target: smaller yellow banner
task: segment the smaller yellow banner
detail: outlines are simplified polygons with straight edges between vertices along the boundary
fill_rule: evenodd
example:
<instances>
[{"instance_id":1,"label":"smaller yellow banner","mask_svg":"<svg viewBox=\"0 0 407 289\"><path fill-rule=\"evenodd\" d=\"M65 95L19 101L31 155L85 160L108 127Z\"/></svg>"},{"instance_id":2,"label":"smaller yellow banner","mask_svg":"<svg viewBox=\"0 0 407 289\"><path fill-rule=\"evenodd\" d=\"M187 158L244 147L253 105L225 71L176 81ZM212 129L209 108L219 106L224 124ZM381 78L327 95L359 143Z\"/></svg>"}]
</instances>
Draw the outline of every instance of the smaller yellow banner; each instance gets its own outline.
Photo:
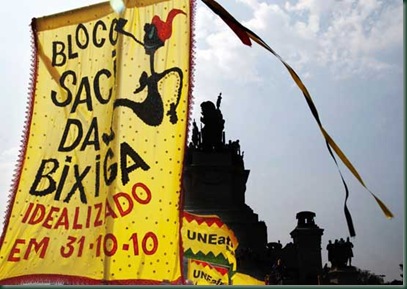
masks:
<instances>
[{"instance_id":1,"label":"smaller yellow banner","mask_svg":"<svg viewBox=\"0 0 407 289\"><path fill-rule=\"evenodd\" d=\"M227 260L229 264L232 264L234 271L236 268L236 264L235 251L238 246L238 241L233 231L226 226L218 216L214 215L199 215L183 212L183 224L181 230L184 253L185 251L192 252L194 256L201 255L205 256L209 255L215 257L215 259L219 256Z\"/></svg>"},{"instance_id":2,"label":"smaller yellow banner","mask_svg":"<svg viewBox=\"0 0 407 289\"><path fill-rule=\"evenodd\" d=\"M265 285L265 281L262 281L255 278L249 275L241 273L237 273L237 272L232 276L231 281L232 279L232 285Z\"/></svg>"},{"instance_id":3,"label":"smaller yellow banner","mask_svg":"<svg viewBox=\"0 0 407 289\"><path fill-rule=\"evenodd\" d=\"M229 285L228 273L229 269L225 267L217 266L206 262L190 259L188 261L188 272L187 279L195 285Z\"/></svg>"}]
</instances>

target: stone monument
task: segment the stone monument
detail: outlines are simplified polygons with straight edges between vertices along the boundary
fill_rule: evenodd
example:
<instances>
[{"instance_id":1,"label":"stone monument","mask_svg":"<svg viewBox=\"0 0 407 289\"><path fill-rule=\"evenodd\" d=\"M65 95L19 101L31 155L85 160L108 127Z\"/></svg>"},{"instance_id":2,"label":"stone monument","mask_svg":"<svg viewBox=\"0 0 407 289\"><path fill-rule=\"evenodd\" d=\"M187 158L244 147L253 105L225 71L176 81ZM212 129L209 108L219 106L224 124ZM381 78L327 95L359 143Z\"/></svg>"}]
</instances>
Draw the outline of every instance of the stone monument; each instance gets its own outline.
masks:
<instances>
[{"instance_id":1,"label":"stone monument","mask_svg":"<svg viewBox=\"0 0 407 289\"><path fill-rule=\"evenodd\" d=\"M321 237L324 230L318 227L314 222L315 213L310 211L304 211L297 213L296 217L298 221L295 229L290 234L293 239L293 243L297 254L298 278L298 284L310 285L319 283L318 279L322 274L321 241Z\"/></svg>"},{"instance_id":2,"label":"stone monument","mask_svg":"<svg viewBox=\"0 0 407 289\"><path fill-rule=\"evenodd\" d=\"M351 265L351 261L353 257L353 244L350 242L349 237L345 241L343 238L337 239L333 242L329 240L326 248L328 252L328 260L331 264L331 268L327 268L326 278L330 284L341 285L353 285L357 284L357 271L355 267Z\"/></svg>"},{"instance_id":3,"label":"stone monument","mask_svg":"<svg viewBox=\"0 0 407 289\"><path fill-rule=\"evenodd\" d=\"M259 221L258 216L245 202L246 183L249 175L249 170L245 169L243 159L243 154L240 149L239 140L225 142L224 121L220 108L221 102L221 95L219 95L216 105L210 101L206 101L201 104L201 129L194 120L191 140L186 151L183 179L184 191L184 210L197 214L214 214L219 216L234 232L239 241L239 246L235 256L248 255L243 252L259 255L263 254L267 243L267 227L263 221ZM259 268L254 269L247 261L240 264L238 258L238 270L247 267L247 272L259 275L263 278L263 271Z\"/></svg>"}]
</instances>

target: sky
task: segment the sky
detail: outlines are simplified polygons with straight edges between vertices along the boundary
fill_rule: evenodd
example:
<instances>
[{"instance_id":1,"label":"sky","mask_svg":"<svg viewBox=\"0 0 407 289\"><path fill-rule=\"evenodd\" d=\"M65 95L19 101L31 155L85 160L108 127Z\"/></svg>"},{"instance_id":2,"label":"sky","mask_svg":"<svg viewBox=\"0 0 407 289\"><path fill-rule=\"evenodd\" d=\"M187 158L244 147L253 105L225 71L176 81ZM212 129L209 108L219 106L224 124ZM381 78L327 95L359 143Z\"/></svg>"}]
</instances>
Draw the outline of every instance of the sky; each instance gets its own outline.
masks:
<instances>
[{"instance_id":1,"label":"sky","mask_svg":"<svg viewBox=\"0 0 407 289\"><path fill-rule=\"evenodd\" d=\"M379 275L385 275L385 280L401 279L399 265L404 259L405 207L404 158L403 15L403 2L396 0L218 0L221 4L244 25L258 35L282 57L298 74L308 89L317 108L324 127L357 169L369 189L387 205L395 217L390 220L386 218L368 191L350 174L341 162L340 166L350 191L348 205L356 230L356 237L351 239L354 245L352 265ZM226 140L239 139L246 169L250 170L246 193L246 202L268 227L268 241L285 244L292 241L290 233L296 226L296 213L300 211L316 212L315 223L324 230L321 243L323 264L327 262L327 241L349 236L343 209L345 193L338 171L326 148L323 138L300 91L281 62L268 51L254 43L252 47L243 45L228 27L208 8L199 0L196 6L195 29L195 51L194 104L191 119L200 120L200 102L208 100L215 102L220 91L223 97L221 107L225 122ZM0 221L3 222L23 132L29 93L31 59L32 61L30 19L102 2L91 0L56 1L52 0L21 0L8 2L0 11L0 167Z\"/></svg>"}]
</instances>

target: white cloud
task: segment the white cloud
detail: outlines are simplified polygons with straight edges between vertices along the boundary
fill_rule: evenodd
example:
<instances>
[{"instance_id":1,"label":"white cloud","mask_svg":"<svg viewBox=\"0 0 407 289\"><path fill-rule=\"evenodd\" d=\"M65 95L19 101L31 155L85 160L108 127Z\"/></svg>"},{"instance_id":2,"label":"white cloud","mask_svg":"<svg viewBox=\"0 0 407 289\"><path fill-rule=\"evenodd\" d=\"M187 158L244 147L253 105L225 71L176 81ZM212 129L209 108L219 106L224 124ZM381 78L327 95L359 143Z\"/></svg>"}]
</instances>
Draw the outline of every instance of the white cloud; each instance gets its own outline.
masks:
<instances>
[{"instance_id":1,"label":"white cloud","mask_svg":"<svg viewBox=\"0 0 407 289\"><path fill-rule=\"evenodd\" d=\"M361 1L350 0L346 1L330 0L319 1L313 0L301 0L293 2L286 2L284 6L269 3L263 0L237 0L249 17L242 23L261 37L293 67L300 70L307 68L303 73L309 73L309 69L315 65L324 67L329 66L333 76L341 78L346 77L363 76L366 70L372 71L379 76L392 70L397 63L392 63L380 56L395 47L402 47L402 38L403 16L402 3L398 1L365 0ZM206 61L215 60L220 69L227 70L226 66L239 60L239 70L248 72L248 81L259 81L255 69L245 59L239 58L241 44L235 35L224 25L216 23L217 30L214 35L206 35L206 40L209 45L207 50L199 52ZM200 17L206 17L205 23L212 19L207 12ZM219 43L225 44L221 49ZM248 54L245 50L243 55Z\"/></svg>"},{"instance_id":2,"label":"white cloud","mask_svg":"<svg viewBox=\"0 0 407 289\"><path fill-rule=\"evenodd\" d=\"M196 35L196 41L200 41L202 39L206 39L207 36L215 30L219 28L218 27L219 22L215 22L216 16L213 12L205 7L201 6L199 7L198 7L196 12L197 14L196 21L195 26L196 24L196 31L195 29ZM208 23L214 24L212 25L208 25Z\"/></svg>"},{"instance_id":3,"label":"white cloud","mask_svg":"<svg viewBox=\"0 0 407 289\"><path fill-rule=\"evenodd\" d=\"M399 5L395 5L391 6L384 10L380 18L376 19L370 33L370 37L369 39L371 42L366 45L368 47L377 51L400 45L403 41L403 11L401 1Z\"/></svg>"},{"instance_id":4,"label":"white cloud","mask_svg":"<svg viewBox=\"0 0 407 289\"><path fill-rule=\"evenodd\" d=\"M208 75L215 75L220 72L227 79L232 79L241 78L245 81L250 81L255 82L261 80L253 63L254 52L245 47L230 29L215 15L207 9L197 9L197 29L199 32L196 39L199 43L199 47L196 48L196 62L198 67Z\"/></svg>"},{"instance_id":5,"label":"white cloud","mask_svg":"<svg viewBox=\"0 0 407 289\"><path fill-rule=\"evenodd\" d=\"M284 6L286 10L291 11L300 11L308 10L314 15L318 15L324 13L325 13L331 9L332 9L332 6L336 5L338 1L332 0L327 0L323 1L317 0L299 0L295 5L291 4L290 2L286 2Z\"/></svg>"},{"instance_id":6,"label":"white cloud","mask_svg":"<svg viewBox=\"0 0 407 289\"><path fill-rule=\"evenodd\" d=\"M10 192L12 183L12 178L13 173L16 168L16 164L18 153L18 149L19 148L15 147L10 149L5 150L0 153L0 210L1 214L0 215L0 232L4 221L5 214L4 213L6 210L8 202L8 192Z\"/></svg>"},{"instance_id":7,"label":"white cloud","mask_svg":"<svg viewBox=\"0 0 407 289\"><path fill-rule=\"evenodd\" d=\"M319 37L319 45L321 50L318 54L317 59L321 65L332 65L336 72L340 72L340 76L348 75L350 77L355 74L362 75L365 71L369 70L379 74L387 72L394 67L393 65L380 58L380 54L392 49L397 45L402 46L402 27L403 23L402 14L402 8L393 1L385 3L376 1L352 1L351 5L345 5L339 10L332 11L332 18L327 29Z\"/></svg>"},{"instance_id":8,"label":"white cloud","mask_svg":"<svg viewBox=\"0 0 407 289\"><path fill-rule=\"evenodd\" d=\"M4 151L0 153L0 173L1 175L0 180L0 184L1 186L5 185L10 182L10 177L13 170L16 165L17 157L19 155L18 150L19 149L15 147Z\"/></svg>"}]
</instances>

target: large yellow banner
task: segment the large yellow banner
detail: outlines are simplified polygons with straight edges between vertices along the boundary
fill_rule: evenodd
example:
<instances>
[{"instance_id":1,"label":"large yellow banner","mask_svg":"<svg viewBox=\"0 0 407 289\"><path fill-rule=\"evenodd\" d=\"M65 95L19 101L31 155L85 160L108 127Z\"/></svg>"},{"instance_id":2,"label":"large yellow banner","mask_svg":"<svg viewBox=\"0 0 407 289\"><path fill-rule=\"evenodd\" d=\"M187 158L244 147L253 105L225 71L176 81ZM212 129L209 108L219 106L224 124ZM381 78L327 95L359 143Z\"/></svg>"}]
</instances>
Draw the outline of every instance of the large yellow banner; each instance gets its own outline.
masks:
<instances>
[{"instance_id":1,"label":"large yellow banner","mask_svg":"<svg viewBox=\"0 0 407 289\"><path fill-rule=\"evenodd\" d=\"M23 282L63 282L67 284L159 284L164 281L176 283L181 281L180 241L180 199L182 167L188 118L191 66L191 13L190 0L140 0L126 2L126 9L118 16L107 3L33 20L32 24L36 57L34 66L33 87L22 156L0 246L0 284L17 284Z\"/></svg>"}]
</instances>

